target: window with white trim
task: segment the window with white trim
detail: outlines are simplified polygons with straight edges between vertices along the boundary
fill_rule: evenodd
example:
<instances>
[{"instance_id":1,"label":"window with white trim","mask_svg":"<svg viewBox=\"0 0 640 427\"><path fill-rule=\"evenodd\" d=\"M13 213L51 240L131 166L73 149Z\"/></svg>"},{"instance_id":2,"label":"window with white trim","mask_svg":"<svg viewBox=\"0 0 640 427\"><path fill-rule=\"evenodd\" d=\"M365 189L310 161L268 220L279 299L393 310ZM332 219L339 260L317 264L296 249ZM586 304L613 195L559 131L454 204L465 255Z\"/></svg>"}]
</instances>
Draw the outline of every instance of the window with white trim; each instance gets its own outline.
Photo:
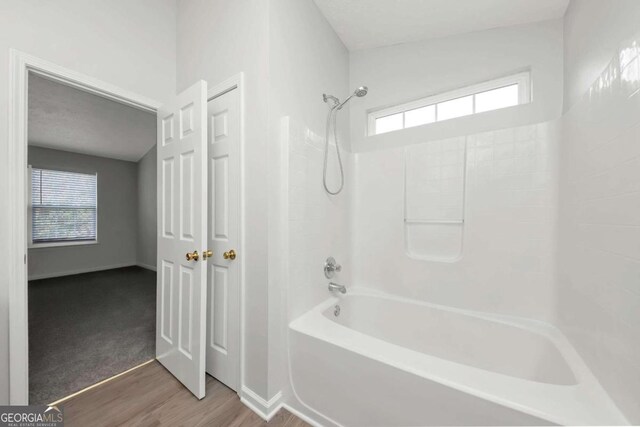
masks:
<instances>
[{"instance_id":1,"label":"window with white trim","mask_svg":"<svg viewBox=\"0 0 640 427\"><path fill-rule=\"evenodd\" d=\"M31 219L30 230L32 246L52 246L70 244L95 243L97 239L97 174L78 173L65 171L31 168Z\"/></svg>"},{"instance_id":2,"label":"window with white trim","mask_svg":"<svg viewBox=\"0 0 640 427\"><path fill-rule=\"evenodd\" d=\"M529 103L531 98L530 81L530 72L523 72L513 75L462 88L376 111L370 112L368 116L368 135L375 135L408 128L442 121L479 113Z\"/></svg>"}]
</instances>

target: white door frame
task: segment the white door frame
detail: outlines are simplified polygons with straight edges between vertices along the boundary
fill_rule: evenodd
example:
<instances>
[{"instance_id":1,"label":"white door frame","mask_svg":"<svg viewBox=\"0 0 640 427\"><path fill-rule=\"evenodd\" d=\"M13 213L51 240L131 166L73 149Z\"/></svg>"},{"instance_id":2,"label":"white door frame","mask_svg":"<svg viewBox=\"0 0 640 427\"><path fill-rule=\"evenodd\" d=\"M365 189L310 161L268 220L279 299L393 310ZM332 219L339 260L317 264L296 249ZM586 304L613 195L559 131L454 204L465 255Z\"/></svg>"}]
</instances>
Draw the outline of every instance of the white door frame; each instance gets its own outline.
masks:
<instances>
[{"instance_id":1,"label":"white door frame","mask_svg":"<svg viewBox=\"0 0 640 427\"><path fill-rule=\"evenodd\" d=\"M240 123L240 157L239 162L240 166L239 189L240 187L239 202L240 203L239 210L240 214L239 225L239 246L237 250L240 255L235 262L240 262L239 269L240 299L239 303L240 307L239 320L240 345L239 354L239 385L237 393L241 398L244 383L245 349L245 275L246 264L244 263L245 233L245 188L244 184L245 180L245 110L244 87L244 73L241 72L208 89L207 102L222 95L233 90L238 90Z\"/></svg>"},{"instance_id":2,"label":"white door frame","mask_svg":"<svg viewBox=\"0 0 640 427\"><path fill-rule=\"evenodd\" d=\"M8 273L9 287L9 380L10 405L28 405L28 324L27 243L27 215L26 210L28 193L26 175L27 158L28 76L30 72L56 81L145 111L156 113L161 103L143 96L19 51L11 48L10 53L10 77L8 138L9 158L9 196L11 239L7 254L10 260L10 269Z\"/></svg>"}]
</instances>

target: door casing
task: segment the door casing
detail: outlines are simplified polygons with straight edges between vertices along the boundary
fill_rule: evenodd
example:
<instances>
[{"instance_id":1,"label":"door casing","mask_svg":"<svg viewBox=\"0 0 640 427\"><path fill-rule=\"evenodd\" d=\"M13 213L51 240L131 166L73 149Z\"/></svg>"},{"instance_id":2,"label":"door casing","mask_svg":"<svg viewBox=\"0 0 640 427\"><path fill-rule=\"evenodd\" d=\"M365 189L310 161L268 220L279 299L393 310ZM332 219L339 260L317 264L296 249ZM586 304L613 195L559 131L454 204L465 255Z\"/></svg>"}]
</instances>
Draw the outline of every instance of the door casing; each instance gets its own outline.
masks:
<instances>
[{"instance_id":1,"label":"door casing","mask_svg":"<svg viewBox=\"0 0 640 427\"><path fill-rule=\"evenodd\" d=\"M28 317L27 248L27 208L28 193L26 172L27 162L28 81L29 73L33 73L69 86L149 112L156 113L161 103L146 97L14 49L10 49L10 79L8 136L9 160L10 219L11 231L10 240L11 244L7 253L11 265L8 273L9 287L9 383L10 405L28 405Z\"/></svg>"}]
</instances>

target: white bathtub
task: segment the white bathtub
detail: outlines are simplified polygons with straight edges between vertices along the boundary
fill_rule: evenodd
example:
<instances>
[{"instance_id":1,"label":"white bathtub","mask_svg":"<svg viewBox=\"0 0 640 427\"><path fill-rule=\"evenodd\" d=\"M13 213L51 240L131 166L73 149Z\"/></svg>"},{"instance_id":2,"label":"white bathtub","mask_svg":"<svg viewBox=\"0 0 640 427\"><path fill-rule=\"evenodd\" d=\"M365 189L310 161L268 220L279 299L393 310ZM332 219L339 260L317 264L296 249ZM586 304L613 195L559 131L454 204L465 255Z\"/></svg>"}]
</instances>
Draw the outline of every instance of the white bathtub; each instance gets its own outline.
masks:
<instances>
[{"instance_id":1,"label":"white bathtub","mask_svg":"<svg viewBox=\"0 0 640 427\"><path fill-rule=\"evenodd\" d=\"M560 332L550 325L531 320L462 310L361 291L350 292L345 296L329 299L290 324L290 361L292 385L297 399L324 424L352 426L499 425L531 425L552 424L575 425L617 425L628 424L575 351Z\"/></svg>"}]
</instances>

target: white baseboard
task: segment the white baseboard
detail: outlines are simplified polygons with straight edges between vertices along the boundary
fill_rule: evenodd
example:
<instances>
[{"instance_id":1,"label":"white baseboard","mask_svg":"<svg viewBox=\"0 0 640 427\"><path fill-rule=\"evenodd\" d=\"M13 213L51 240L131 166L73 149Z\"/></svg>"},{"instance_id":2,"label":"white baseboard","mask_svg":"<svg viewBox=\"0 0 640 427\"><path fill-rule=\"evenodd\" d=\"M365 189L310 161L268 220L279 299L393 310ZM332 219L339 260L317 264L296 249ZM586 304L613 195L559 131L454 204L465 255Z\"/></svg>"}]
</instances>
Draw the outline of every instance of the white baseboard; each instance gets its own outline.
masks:
<instances>
[{"instance_id":1,"label":"white baseboard","mask_svg":"<svg viewBox=\"0 0 640 427\"><path fill-rule=\"evenodd\" d=\"M135 266L137 263L124 263L120 264L116 264L105 266L72 270L50 273L31 275L27 276L29 281L43 279L73 275L101 271L114 269Z\"/></svg>"},{"instance_id":2,"label":"white baseboard","mask_svg":"<svg viewBox=\"0 0 640 427\"><path fill-rule=\"evenodd\" d=\"M139 263L139 261L136 265L142 268L144 268L152 271L157 272L157 270L156 266L148 265L149 264Z\"/></svg>"},{"instance_id":3,"label":"white baseboard","mask_svg":"<svg viewBox=\"0 0 640 427\"><path fill-rule=\"evenodd\" d=\"M267 422L282 408L282 392L280 391L273 396L269 401L267 401L246 386L242 386L240 396L241 401L254 412Z\"/></svg>"},{"instance_id":4,"label":"white baseboard","mask_svg":"<svg viewBox=\"0 0 640 427\"><path fill-rule=\"evenodd\" d=\"M289 404L283 403L281 406L281 408L285 409L292 414L309 424L314 427L324 427L322 424L288 405Z\"/></svg>"}]
</instances>

